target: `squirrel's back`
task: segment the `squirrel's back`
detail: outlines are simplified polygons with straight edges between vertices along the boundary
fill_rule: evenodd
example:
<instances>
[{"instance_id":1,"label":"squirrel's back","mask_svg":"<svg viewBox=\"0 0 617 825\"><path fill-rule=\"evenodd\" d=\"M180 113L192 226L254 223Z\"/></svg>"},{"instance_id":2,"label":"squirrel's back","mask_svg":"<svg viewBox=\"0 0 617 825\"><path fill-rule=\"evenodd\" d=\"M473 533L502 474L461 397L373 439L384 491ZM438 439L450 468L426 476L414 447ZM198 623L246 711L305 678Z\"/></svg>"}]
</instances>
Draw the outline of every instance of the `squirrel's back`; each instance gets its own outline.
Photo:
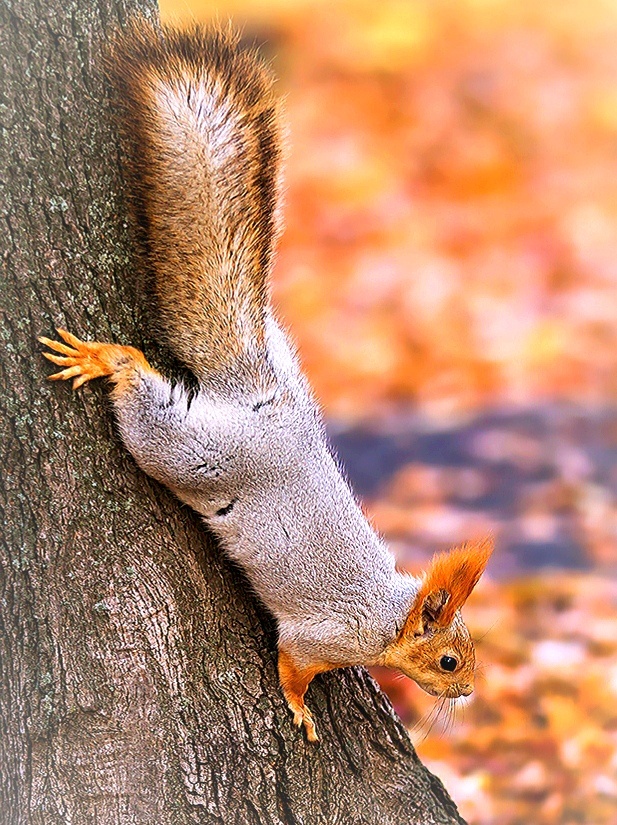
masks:
<instances>
[{"instance_id":1,"label":"squirrel's back","mask_svg":"<svg viewBox=\"0 0 617 825\"><path fill-rule=\"evenodd\" d=\"M233 31L196 26L181 32L141 21L135 23L116 40L109 64L122 114L122 126L129 145L129 187L135 206L163 340L198 377L259 382L267 368L265 329L269 300L269 277L279 225L281 138L279 106L272 89L272 77L253 51L242 49Z\"/></svg>"}]
</instances>

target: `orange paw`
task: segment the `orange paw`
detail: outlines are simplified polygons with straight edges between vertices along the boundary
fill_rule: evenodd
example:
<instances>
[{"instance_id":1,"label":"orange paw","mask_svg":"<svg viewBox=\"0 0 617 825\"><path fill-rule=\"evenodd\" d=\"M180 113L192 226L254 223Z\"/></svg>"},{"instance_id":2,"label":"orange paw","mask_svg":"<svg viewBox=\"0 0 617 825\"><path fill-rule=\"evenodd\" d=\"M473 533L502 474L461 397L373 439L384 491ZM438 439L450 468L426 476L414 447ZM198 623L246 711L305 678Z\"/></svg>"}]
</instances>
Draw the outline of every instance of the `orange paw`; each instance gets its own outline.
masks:
<instances>
[{"instance_id":1,"label":"orange paw","mask_svg":"<svg viewBox=\"0 0 617 825\"><path fill-rule=\"evenodd\" d=\"M83 342L65 330L57 329L58 333L66 344L40 336L38 340L61 356L46 352L42 353L47 359L65 368L49 376L49 380L66 380L73 378L73 390L90 380L101 377L109 376L118 384L122 375L139 368L150 368L141 352L132 347L94 342Z\"/></svg>"},{"instance_id":2,"label":"orange paw","mask_svg":"<svg viewBox=\"0 0 617 825\"><path fill-rule=\"evenodd\" d=\"M281 686L288 705L293 714L293 721L296 726L305 728L308 741L313 742L318 740L314 722L311 713L304 703L304 696L308 686L316 674L331 669L330 664L323 662L318 662L303 668L298 668L292 656L285 649L279 649L278 666Z\"/></svg>"},{"instance_id":3,"label":"orange paw","mask_svg":"<svg viewBox=\"0 0 617 825\"><path fill-rule=\"evenodd\" d=\"M294 702L288 701L289 706L293 713L293 724L299 727L304 726L308 741L313 742L318 741L315 725L310 711L304 703L298 704Z\"/></svg>"}]
</instances>

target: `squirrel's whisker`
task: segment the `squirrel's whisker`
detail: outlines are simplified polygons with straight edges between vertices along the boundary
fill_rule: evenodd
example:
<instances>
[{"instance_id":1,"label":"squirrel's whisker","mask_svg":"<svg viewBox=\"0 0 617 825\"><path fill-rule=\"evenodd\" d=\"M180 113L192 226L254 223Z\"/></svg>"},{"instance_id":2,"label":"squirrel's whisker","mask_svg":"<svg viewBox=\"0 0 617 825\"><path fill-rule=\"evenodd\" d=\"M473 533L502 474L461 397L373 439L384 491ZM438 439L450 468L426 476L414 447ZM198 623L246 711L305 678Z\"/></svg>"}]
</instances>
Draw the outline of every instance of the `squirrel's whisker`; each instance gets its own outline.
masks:
<instances>
[{"instance_id":1,"label":"squirrel's whisker","mask_svg":"<svg viewBox=\"0 0 617 825\"><path fill-rule=\"evenodd\" d=\"M496 619L494 623L479 637L473 637L474 644L477 644L484 640L500 622L502 619Z\"/></svg>"},{"instance_id":2,"label":"squirrel's whisker","mask_svg":"<svg viewBox=\"0 0 617 825\"><path fill-rule=\"evenodd\" d=\"M425 741L443 714L445 705L447 698L444 692L437 697L435 702L429 712L417 722L412 730L423 734L419 742Z\"/></svg>"}]
</instances>

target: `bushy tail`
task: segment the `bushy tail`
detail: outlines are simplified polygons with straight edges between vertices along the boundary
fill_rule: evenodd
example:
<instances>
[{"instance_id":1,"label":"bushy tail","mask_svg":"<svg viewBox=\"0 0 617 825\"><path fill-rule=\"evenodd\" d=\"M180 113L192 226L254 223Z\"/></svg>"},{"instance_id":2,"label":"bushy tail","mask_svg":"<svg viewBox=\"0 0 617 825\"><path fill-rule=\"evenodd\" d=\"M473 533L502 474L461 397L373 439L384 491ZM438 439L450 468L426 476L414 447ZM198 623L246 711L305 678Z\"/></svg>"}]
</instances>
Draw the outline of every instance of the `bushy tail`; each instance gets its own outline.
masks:
<instances>
[{"instance_id":1,"label":"bushy tail","mask_svg":"<svg viewBox=\"0 0 617 825\"><path fill-rule=\"evenodd\" d=\"M253 51L242 50L233 31L195 26L188 30L160 29L142 20L133 23L116 41L108 65L115 86L130 151L130 184L144 238L145 251L163 337L176 356L200 378L255 372L265 360L265 318L269 301L269 277L278 230L281 151L279 108L272 89L272 77Z\"/></svg>"}]
</instances>

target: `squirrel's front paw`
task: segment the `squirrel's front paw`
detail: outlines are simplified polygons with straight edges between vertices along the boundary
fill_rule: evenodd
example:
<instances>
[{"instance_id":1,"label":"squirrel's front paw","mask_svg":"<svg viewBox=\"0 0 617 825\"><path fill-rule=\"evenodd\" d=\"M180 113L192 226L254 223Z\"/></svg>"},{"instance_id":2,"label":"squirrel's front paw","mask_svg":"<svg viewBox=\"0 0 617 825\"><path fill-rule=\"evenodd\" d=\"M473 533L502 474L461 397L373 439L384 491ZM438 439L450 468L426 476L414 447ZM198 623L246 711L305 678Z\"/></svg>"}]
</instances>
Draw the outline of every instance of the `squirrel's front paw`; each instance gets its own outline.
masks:
<instances>
[{"instance_id":1,"label":"squirrel's front paw","mask_svg":"<svg viewBox=\"0 0 617 825\"><path fill-rule=\"evenodd\" d=\"M65 368L49 376L49 380L66 380L73 378L73 390L90 380L101 377L110 376L116 384L121 382L122 377L138 368L149 369L149 365L140 351L132 347L96 342L83 342L65 330L57 329L58 333L66 344L42 336L38 340L43 344L61 355L57 355L47 352L42 353L47 359Z\"/></svg>"},{"instance_id":2,"label":"squirrel's front paw","mask_svg":"<svg viewBox=\"0 0 617 825\"><path fill-rule=\"evenodd\" d=\"M304 726L308 741L313 742L318 741L315 725L310 711L304 703L300 704L302 705L289 703L290 708L294 714L292 723L298 727Z\"/></svg>"},{"instance_id":3,"label":"squirrel's front paw","mask_svg":"<svg viewBox=\"0 0 617 825\"><path fill-rule=\"evenodd\" d=\"M314 663L300 667L296 664L292 655L283 648L279 648L278 664L280 681L286 701L293 714L293 723L300 728L303 724L306 731L308 741L314 742L318 740L314 723L310 712L304 703L304 696L308 686L315 675L329 668L327 664L323 662Z\"/></svg>"}]
</instances>

